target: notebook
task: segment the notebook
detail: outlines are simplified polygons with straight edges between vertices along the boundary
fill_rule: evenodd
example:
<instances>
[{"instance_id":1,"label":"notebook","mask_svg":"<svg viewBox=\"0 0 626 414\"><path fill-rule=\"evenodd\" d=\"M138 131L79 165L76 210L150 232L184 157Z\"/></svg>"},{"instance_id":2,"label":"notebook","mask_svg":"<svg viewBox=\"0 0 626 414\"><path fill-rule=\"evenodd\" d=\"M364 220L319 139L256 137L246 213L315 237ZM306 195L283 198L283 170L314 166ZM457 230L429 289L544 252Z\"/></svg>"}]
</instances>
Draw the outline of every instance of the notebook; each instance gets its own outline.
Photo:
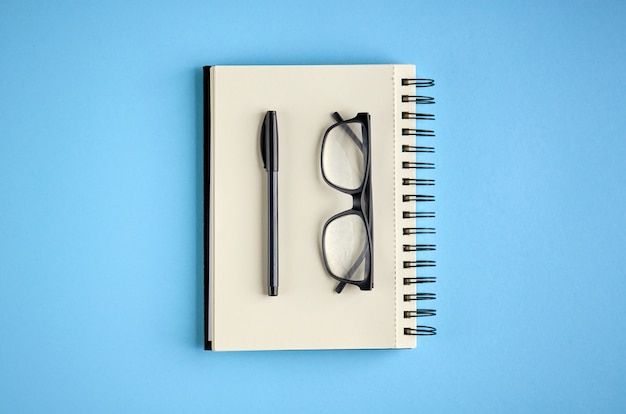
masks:
<instances>
[{"instance_id":1,"label":"notebook","mask_svg":"<svg viewBox=\"0 0 626 414\"><path fill-rule=\"evenodd\" d=\"M436 279L432 276L434 241L432 180L424 176L434 166L430 106L434 99L421 92L434 84L433 80L417 78L414 64L385 64L377 65L285 66L204 66L205 252L205 349L217 351L415 348L417 335L434 335L435 329L421 322L423 317L435 315L434 309L417 309L419 301L434 299L434 294L421 291ZM332 187L323 173L322 149L325 137L347 128L340 122L356 118L362 120L356 133L367 135L369 161L357 159L358 164L368 162L368 211L372 221L352 215L357 226L366 226L366 246L359 261L367 252L366 271L373 281L369 291L349 283L337 294L338 281L330 275L333 266L327 256L346 256L345 247L327 244L329 236L352 241L352 234L342 230L323 235L323 228L330 218L355 206L352 195ZM260 138L267 111L275 111L278 135L277 260L279 283L277 296L268 296L268 231L268 172L264 167ZM348 164L336 161L337 168Z\"/></svg>"}]
</instances>

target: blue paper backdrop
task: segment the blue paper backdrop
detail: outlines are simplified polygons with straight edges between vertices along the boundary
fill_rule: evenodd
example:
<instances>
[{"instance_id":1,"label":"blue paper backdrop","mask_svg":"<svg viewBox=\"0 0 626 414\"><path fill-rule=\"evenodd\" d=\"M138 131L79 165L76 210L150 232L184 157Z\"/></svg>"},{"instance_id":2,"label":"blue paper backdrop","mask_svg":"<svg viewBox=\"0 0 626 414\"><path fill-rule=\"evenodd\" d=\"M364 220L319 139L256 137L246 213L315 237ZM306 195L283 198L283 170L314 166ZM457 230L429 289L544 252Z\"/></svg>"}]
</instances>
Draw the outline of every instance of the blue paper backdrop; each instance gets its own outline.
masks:
<instances>
[{"instance_id":1,"label":"blue paper backdrop","mask_svg":"<svg viewBox=\"0 0 626 414\"><path fill-rule=\"evenodd\" d=\"M422 412L426 413L621 412L626 411L626 196L626 3L618 1L469 1L196 1L52 1L4 0L0 6L0 411L4 413L172 412ZM201 350L202 319L201 230L201 65L211 64L393 63L416 63L421 76L435 78L437 226L437 336L422 340L417 350L393 351L208 353Z\"/></svg>"}]
</instances>

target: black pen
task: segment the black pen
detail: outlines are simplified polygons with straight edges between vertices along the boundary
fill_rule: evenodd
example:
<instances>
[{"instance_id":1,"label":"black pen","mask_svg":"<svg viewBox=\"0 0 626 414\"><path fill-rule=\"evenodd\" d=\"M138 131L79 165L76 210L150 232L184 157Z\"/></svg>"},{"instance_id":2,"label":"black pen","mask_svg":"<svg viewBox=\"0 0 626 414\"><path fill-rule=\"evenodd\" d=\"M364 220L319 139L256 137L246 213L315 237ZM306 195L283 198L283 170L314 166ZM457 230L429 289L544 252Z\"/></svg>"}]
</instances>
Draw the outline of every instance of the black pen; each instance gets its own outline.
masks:
<instances>
[{"instance_id":1,"label":"black pen","mask_svg":"<svg viewBox=\"0 0 626 414\"><path fill-rule=\"evenodd\" d=\"M267 277L268 293L269 296L278 296L278 145L278 132L276 111L267 111L262 125L260 141L262 158L264 163L264 167L267 171L268 183L267 187L268 209L268 273Z\"/></svg>"}]
</instances>

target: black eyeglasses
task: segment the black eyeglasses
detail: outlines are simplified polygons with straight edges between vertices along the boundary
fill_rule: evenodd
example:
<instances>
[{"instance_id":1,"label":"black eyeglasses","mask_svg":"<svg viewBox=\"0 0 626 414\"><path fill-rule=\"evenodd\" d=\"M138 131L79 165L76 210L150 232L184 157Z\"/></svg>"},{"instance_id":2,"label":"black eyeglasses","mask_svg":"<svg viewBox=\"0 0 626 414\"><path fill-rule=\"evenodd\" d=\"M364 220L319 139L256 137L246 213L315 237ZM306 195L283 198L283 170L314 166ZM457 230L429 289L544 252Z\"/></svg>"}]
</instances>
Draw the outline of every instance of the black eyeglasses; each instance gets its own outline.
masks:
<instances>
[{"instance_id":1,"label":"black eyeglasses","mask_svg":"<svg viewBox=\"0 0 626 414\"><path fill-rule=\"evenodd\" d=\"M328 274L339 282L335 291L341 293L346 284L356 285L362 290L371 290L373 286L373 228L370 149L370 115L366 113L358 113L353 119L345 120L336 111L332 116L337 122L327 129L323 137L321 153L321 170L324 181L333 188L353 197L352 208L337 214L327 220L322 229L322 248L324 265Z\"/></svg>"}]
</instances>

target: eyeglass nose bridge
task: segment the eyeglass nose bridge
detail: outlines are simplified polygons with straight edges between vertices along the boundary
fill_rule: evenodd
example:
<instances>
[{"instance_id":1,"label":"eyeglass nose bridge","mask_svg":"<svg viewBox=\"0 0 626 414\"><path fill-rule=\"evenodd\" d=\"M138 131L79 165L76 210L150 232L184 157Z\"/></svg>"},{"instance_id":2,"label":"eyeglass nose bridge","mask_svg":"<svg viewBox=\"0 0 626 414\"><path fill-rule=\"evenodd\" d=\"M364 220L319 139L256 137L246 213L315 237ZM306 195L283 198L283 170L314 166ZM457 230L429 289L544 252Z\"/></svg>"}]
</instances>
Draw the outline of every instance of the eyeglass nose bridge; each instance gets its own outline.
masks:
<instances>
[{"instance_id":1,"label":"eyeglass nose bridge","mask_svg":"<svg viewBox=\"0 0 626 414\"><path fill-rule=\"evenodd\" d=\"M352 210L363 212L362 203L363 205L363 199L364 193L362 192L352 193L352 205L353 203Z\"/></svg>"}]
</instances>

